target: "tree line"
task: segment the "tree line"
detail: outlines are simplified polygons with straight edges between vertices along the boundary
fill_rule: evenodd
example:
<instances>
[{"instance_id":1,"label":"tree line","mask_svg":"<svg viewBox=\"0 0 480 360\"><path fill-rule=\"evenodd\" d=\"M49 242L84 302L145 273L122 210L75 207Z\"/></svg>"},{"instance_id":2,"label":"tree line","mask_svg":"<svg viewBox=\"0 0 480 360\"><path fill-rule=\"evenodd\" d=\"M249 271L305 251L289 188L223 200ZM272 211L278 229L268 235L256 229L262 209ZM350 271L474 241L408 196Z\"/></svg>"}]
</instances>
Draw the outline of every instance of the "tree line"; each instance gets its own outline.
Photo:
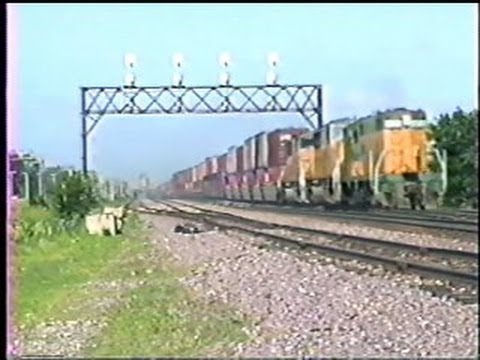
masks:
<instances>
[{"instance_id":1,"label":"tree line","mask_svg":"<svg viewBox=\"0 0 480 360\"><path fill-rule=\"evenodd\" d=\"M441 114L435 123L431 124L431 135L436 143L436 147L441 151L446 149L447 155L447 163L448 185L444 200L444 205L457 207L464 206L478 208L478 110L474 110L470 112L466 112L458 107L452 114ZM432 167L435 171L437 164L433 164Z\"/></svg>"},{"instance_id":2,"label":"tree line","mask_svg":"<svg viewBox=\"0 0 480 360\"><path fill-rule=\"evenodd\" d=\"M126 202L129 197L126 186L115 186L109 181L101 183L97 174L93 172L86 174L74 169L63 168L59 166L51 167L42 167L44 161L30 154L21 155L12 152L8 155L10 167L9 181L12 188L12 195L25 201L30 205L46 207L55 211L60 217L65 219L82 218L91 211L107 203Z\"/></svg>"}]
</instances>

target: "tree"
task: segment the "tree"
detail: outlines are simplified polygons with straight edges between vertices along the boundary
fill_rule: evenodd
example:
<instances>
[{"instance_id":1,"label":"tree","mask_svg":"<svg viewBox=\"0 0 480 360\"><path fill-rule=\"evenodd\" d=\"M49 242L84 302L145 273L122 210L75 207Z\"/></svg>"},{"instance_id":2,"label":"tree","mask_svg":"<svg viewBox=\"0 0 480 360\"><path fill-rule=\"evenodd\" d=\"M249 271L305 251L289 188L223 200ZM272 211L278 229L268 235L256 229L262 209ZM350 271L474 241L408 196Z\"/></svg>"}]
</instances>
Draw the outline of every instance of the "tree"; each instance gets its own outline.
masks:
<instances>
[{"instance_id":1,"label":"tree","mask_svg":"<svg viewBox=\"0 0 480 360\"><path fill-rule=\"evenodd\" d=\"M78 172L73 172L72 174L62 179L55 190L52 201L52 205L62 218L70 219L76 217L85 217L89 212L100 204L100 199L95 180Z\"/></svg>"},{"instance_id":2,"label":"tree","mask_svg":"<svg viewBox=\"0 0 480 360\"><path fill-rule=\"evenodd\" d=\"M447 151L448 159L447 163L448 181L447 191L445 195L445 204L454 206L467 205L477 206L478 182L478 136L477 132L478 124L478 110L467 113L459 108L451 114L441 114L436 125L432 125L432 135L438 149Z\"/></svg>"}]
</instances>

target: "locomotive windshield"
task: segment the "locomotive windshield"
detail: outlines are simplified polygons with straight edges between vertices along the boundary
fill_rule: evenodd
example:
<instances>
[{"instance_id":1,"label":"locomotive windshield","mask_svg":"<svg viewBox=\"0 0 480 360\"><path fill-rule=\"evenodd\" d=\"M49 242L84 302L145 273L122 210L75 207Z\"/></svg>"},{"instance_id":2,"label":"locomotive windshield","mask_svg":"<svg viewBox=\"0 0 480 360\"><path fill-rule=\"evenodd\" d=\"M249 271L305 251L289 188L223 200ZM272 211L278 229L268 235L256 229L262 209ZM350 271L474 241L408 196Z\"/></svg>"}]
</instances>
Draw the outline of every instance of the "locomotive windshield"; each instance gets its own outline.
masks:
<instances>
[{"instance_id":1,"label":"locomotive windshield","mask_svg":"<svg viewBox=\"0 0 480 360\"><path fill-rule=\"evenodd\" d=\"M383 127L386 129L419 129L427 127L428 123L424 116L413 117L409 114L405 114L396 118L384 119L383 122Z\"/></svg>"},{"instance_id":2,"label":"locomotive windshield","mask_svg":"<svg viewBox=\"0 0 480 360\"><path fill-rule=\"evenodd\" d=\"M428 126L427 118L426 113L422 110L409 110L402 108L391 110L381 113L380 112L376 114L376 130L387 129L391 129L424 128Z\"/></svg>"},{"instance_id":3,"label":"locomotive windshield","mask_svg":"<svg viewBox=\"0 0 480 360\"><path fill-rule=\"evenodd\" d=\"M402 117L404 118L398 119L386 119L383 121L383 125L384 129L395 129L416 128L425 128L429 125L426 119L413 119L407 116Z\"/></svg>"}]
</instances>

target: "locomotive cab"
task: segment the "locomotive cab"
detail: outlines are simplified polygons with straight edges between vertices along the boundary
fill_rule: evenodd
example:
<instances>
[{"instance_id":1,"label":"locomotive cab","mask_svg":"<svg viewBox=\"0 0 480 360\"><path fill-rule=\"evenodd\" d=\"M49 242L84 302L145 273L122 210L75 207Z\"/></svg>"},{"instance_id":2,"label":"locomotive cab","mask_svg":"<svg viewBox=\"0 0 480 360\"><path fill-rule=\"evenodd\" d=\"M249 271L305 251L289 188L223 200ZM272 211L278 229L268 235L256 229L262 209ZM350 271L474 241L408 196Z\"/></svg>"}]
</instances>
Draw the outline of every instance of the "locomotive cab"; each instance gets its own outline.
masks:
<instances>
[{"instance_id":1,"label":"locomotive cab","mask_svg":"<svg viewBox=\"0 0 480 360\"><path fill-rule=\"evenodd\" d=\"M438 174L432 174L429 168L429 155L428 122L425 114L422 110L415 111L404 109L395 109L361 119L346 129L346 154L347 159L344 169L346 174L343 185L350 202L371 202L390 207L425 207L425 202L431 198L439 198L434 188L438 187Z\"/></svg>"}]
</instances>

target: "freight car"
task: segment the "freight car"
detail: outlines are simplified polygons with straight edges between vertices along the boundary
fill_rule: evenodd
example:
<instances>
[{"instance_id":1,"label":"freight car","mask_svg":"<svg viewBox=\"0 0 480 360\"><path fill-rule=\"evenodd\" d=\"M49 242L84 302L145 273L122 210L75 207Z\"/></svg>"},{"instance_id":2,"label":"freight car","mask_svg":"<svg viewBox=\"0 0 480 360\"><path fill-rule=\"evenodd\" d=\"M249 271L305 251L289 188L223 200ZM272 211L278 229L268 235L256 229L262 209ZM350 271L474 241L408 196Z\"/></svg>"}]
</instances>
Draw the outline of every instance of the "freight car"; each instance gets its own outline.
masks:
<instances>
[{"instance_id":1,"label":"freight car","mask_svg":"<svg viewBox=\"0 0 480 360\"><path fill-rule=\"evenodd\" d=\"M428 123L424 111L399 108L359 118L345 118L332 121L316 131L296 128L278 129L269 133L262 132L248 139L240 147L232 147L220 157L207 158L203 166L206 170L196 180L201 186L190 186L192 168L182 171L183 176L176 175L172 180L178 195L193 195L238 200L317 203L376 204L392 207L410 205L414 207L436 206L441 193L442 178L429 170L431 147L428 138Z\"/></svg>"}]
</instances>

